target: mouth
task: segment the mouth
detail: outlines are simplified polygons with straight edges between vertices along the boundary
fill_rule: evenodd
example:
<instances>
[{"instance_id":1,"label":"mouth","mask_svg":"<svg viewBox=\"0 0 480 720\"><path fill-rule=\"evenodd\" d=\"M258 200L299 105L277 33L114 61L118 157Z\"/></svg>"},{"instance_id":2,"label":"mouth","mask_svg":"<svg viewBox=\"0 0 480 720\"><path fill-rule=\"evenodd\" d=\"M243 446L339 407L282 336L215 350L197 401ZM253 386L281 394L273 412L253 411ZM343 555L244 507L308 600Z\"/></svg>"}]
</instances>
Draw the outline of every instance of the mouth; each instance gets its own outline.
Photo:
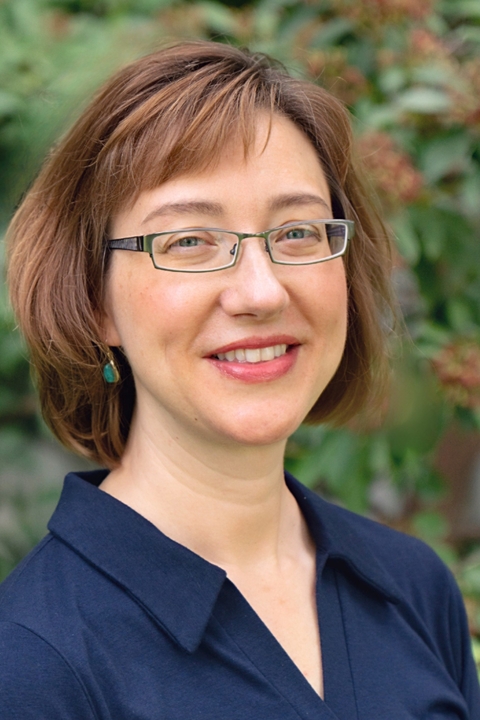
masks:
<instances>
[{"instance_id":1,"label":"mouth","mask_svg":"<svg viewBox=\"0 0 480 720\"><path fill-rule=\"evenodd\" d=\"M287 374L297 363L301 342L294 336L281 334L268 337L251 336L218 348L206 358L211 364L226 377L247 383L262 383L276 380Z\"/></svg>"},{"instance_id":2,"label":"mouth","mask_svg":"<svg viewBox=\"0 0 480 720\"><path fill-rule=\"evenodd\" d=\"M245 338L239 342L219 348L206 359L225 377L246 383L265 383L279 379L288 373L296 364L301 343L295 338L282 336L273 338Z\"/></svg>"},{"instance_id":3,"label":"mouth","mask_svg":"<svg viewBox=\"0 0 480 720\"><path fill-rule=\"evenodd\" d=\"M290 346L286 343L282 343L259 348L238 348L225 352L218 352L211 357L221 361L256 364L258 363L271 361L286 354Z\"/></svg>"}]
</instances>

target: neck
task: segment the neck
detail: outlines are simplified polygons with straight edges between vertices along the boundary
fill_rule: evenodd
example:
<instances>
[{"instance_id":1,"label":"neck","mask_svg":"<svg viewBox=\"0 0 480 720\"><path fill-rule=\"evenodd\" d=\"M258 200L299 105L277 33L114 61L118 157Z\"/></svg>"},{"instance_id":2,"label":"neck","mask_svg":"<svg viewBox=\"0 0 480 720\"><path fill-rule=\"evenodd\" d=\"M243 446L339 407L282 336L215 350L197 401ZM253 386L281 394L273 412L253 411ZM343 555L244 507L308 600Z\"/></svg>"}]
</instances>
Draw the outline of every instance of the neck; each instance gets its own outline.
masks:
<instances>
[{"instance_id":1,"label":"neck","mask_svg":"<svg viewBox=\"0 0 480 720\"><path fill-rule=\"evenodd\" d=\"M236 444L219 444L191 435L187 437L162 424L154 428L137 416L132 425L128 445L120 466L111 472L102 484L102 489L136 510L168 536L213 563L225 568L244 568L266 562L278 563L293 538L302 535L301 516L295 501L286 487L283 478L283 456L286 441L266 446L244 446Z\"/></svg>"}]
</instances>

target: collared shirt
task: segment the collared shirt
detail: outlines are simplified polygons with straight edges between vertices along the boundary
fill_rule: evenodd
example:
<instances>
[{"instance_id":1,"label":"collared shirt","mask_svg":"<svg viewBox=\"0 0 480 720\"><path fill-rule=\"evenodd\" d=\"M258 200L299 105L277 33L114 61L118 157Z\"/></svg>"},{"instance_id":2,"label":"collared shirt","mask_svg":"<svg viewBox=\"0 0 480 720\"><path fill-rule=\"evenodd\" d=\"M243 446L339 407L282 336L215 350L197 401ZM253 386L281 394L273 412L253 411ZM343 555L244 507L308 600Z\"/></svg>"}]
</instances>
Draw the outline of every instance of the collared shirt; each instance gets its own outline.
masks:
<instances>
[{"instance_id":1,"label":"collared shirt","mask_svg":"<svg viewBox=\"0 0 480 720\"><path fill-rule=\"evenodd\" d=\"M60 502L49 524L50 533L0 587L0 720L480 720L480 695L462 600L453 578L434 553L422 543L328 503L287 475L286 480L302 511L317 548L317 602L322 645L325 700L319 697L223 570L165 536L146 519L98 488L107 471L67 475Z\"/></svg>"}]
</instances>

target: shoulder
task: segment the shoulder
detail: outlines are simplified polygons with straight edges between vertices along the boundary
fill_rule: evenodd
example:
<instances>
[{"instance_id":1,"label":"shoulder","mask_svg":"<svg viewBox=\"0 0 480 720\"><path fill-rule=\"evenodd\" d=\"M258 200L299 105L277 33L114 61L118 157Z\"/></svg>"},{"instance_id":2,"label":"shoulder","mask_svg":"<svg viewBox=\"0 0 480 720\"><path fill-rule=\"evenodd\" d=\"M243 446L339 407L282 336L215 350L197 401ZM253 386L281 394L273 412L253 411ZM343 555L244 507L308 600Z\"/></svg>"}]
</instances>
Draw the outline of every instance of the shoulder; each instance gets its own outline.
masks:
<instances>
[{"instance_id":1,"label":"shoulder","mask_svg":"<svg viewBox=\"0 0 480 720\"><path fill-rule=\"evenodd\" d=\"M428 589L428 583L433 582L441 586L455 584L451 573L433 550L421 540L390 528L374 520L360 515L327 501L311 490L303 486L286 472L286 483L295 496L306 519L318 547L326 549L330 556L342 559L367 579L374 576L378 580L383 579L394 594L414 596L419 588Z\"/></svg>"},{"instance_id":2,"label":"shoulder","mask_svg":"<svg viewBox=\"0 0 480 720\"><path fill-rule=\"evenodd\" d=\"M0 656L3 660L0 664L0 717L5 720L62 720L67 717L71 720L93 720L97 717L79 677L61 654L48 642L30 629L11 621L0 621Z\"/></svg>"},{"instance_id":3,"label":"shoulder","mask_svg":"<svg viewBox=\"0 0 480 720\"><path fill-rule=\"evenodd\" d=\"M463 602L454 577L451 571L432 548L417 538L395 530L376 521L322 501L328 507L327 512L335 525L341 528L349 547L346 552L346 557L365 573L371 572L384 579L386 586L393 589L393 593L404 604L415 610L430 627L436 626L445 619L445 612L450 605L456 606L454 612L463 612Z\"/></svg>"},{"instance_id":4,"label":"shoulder","mask_svg":"<svg viewBox=\"0 0 480 720\"><path fill-rule=\"evenodd\" d=\"M332 504L311 493L309 500L316 510L315 515L324 528L331 548L331 556L346 564L356 577L364 580L397 605L398 611L408 625L434 645L438 654L442 656L447 666L455 662L457 666L453 674L460 676L463 661L471 663L471 644L463 599L452 572L429 546L421 540L390 528L380 523Z\"/></svg>"},{"instance_id":5,"label":"shoulder","mask_svg":"<svg viewBox=\"0 0 480 720\"><path fill-rule=\"evenodd\" d=\"M30 617L34 623L38 623L43 613L61 602L58 592L58 587L69 573L69 565L75 564L75 555L71 553L51 535L47 535L19 564L7 578L0 584L0 620L12 620L28 626Z\"/></svg>"},{"instance_id":6,"label":"shoulder","mask_svg":"<svg viewBox=\"0 0 480 720\"><path fill-rule=\"evenodd\" d=\"M21 562L0 586L0 622L14 623L27 629L43 638L54 647L66 649L70 646L73 631L80 629L82 612L86 604L110 600L116 588L109 582L89 563L67 545L52 535L47 535Z\"/></svg>"},{"instance_id":7,"label":"shoulder","mask_svg":"<svg viewBox=\"0 0 480 720\"><path fill-rule=\"evenodd\" d=\"M423 585L427 575L432 579L436 578L437 582L450 584L453 580L451 573L435 552L425 543L417 538L391 528L377 521L358 514L325 500L317 494L295 482L294 492L300 502L308 512L308 522L316 524L322 535L321 541L335 554L343 557L346 561L359 566L364 572L379 566L382 572L405 592L410 593L420 580Z\"/></svg>"},{"instance_id":8,"label":"shoulder","mask_svg":"<svg viewBox=\"0 0 480 720\"><path fill-rule=\"evenodd\" d=\"M359 515L339 507L331 506L331 512L337 522L341 521L343 528L349 527L352 533L352 542L360 542L360 547L370 561L379 565L384 573L397 585L401 594L417 603L423 594L436 595L441 589L445 590L456 586L452 573L433 549L422 540L391 528L371 519Z\"/></svg>"},{"instance_id":9,"label":"shoulder","mask_svg":"<svg viewBox=\"0 0 480 720\"><path fill-rule=\"evenodd\" d=\"M96 720L101 713L98 696L95 692L95 680L89 643L95 634L88 622L90 615L100 609L104 614L97 624L101 626L106 607L115 613L112 592L121 595L114 584L108 581L89 563L56 537L49 535L32 550L0 586L0 719L5 720Z\"/></svg>"},{"instance_id":10,"label":"shoulder","mask_svg":"<svg viewBox=\"0 0 480 720\"><path fill-rule=\"evenodd\" d=\"M411 621L419 623L434 635L445 637L449 632L445 625L452 617L464 618L463 601L452 573L433 550L422 541L326 501L316 494L296 483L293 490L308 516L307 520L316 538L317 546L322 545L327 548L329 557L346 569L351 576L368 584L386 598L393 601L407 613Z\"/></svg>"},{"instance_id":11,"label":"shoulder","mask_svg":"<svg viewBox=\"0 0 480 720\"><path fill-rule=\"evenodd\" d=\"M396 608L395 613L405 628L409 628L419 636L442 661L474 707L479 702L479 689L476 669L473 661L468 623L462 596L451 571L428 545L416 538L405 534L328 502L309 490L303 489L302 493L307 507L311 509L310 518L318 523L323 540L329 548L330 556L348 568L349 574L375 588L385 598L393 602Z\"/></svg>"}]
</instances>

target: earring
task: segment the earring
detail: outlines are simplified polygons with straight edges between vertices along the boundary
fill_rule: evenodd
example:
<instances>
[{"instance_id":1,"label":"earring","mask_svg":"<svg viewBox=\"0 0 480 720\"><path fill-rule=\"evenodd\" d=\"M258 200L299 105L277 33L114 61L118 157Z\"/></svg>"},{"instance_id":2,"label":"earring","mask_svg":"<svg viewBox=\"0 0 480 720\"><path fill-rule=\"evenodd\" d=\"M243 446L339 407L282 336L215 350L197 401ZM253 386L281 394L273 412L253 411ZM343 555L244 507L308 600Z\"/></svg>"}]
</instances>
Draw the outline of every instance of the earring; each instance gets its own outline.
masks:
<instances>
[{"instance_id":1,"label":"earring","mask_svg":"<svg viewBox=\"0 0 480 720\"><path fill-rule=\"evenodd\" d=\"M102 372L104 380L109 384L113 384L117 383L120 379L120 374L118 369L113 355L110 349L107 349L107 355L108 361L103 367Z\"/></svg>"}]
</instances>

